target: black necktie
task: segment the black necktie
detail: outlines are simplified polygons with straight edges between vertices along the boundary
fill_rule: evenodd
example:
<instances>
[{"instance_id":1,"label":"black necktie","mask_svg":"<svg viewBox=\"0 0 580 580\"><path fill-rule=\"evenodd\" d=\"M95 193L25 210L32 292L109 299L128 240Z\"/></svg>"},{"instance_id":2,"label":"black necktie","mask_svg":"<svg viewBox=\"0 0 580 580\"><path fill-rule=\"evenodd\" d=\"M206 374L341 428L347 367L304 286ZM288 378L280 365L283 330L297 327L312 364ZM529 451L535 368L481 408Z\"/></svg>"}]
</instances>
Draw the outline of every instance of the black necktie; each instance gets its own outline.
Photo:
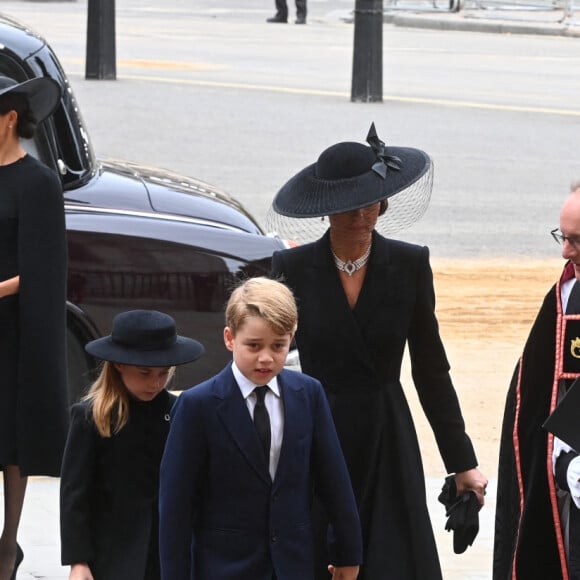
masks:
<instances>
[{"instance_id":1,"label":"black necktie","mask_svg":"<svg viewBox=\"0 0 580 580\"><path fill-rule=\"evenodd\" d=\"M569 553L568 558L569 576L570 580L580 580L580 511L576 506L573 500L570 497L569 520L569 527L568 531L569 539ZM580 313L580 284L575 281L569 296L566 308L566 314L576 314ZM578 455L573 453L561 453L556 462L556 470L557 474L561 463L565 468L566 473L571 458ZM563 489L568 489L567 481L565 481L566 474L562 473L560 477Z\"/></svg>"},{"instance_id":2,"label":"black necktie","mask_svg":"<svg viewBox=\"0 0 580 580\"><path fill-rule=\"evenodd\" d=\"M267 385L256 387L253 392L256 394L256 404L254 410L254 424L265 454L267 461L269 462L271 439L271 431L269 415L265 403L265 397L269 388Z\"/></svg>"}]
</instances>

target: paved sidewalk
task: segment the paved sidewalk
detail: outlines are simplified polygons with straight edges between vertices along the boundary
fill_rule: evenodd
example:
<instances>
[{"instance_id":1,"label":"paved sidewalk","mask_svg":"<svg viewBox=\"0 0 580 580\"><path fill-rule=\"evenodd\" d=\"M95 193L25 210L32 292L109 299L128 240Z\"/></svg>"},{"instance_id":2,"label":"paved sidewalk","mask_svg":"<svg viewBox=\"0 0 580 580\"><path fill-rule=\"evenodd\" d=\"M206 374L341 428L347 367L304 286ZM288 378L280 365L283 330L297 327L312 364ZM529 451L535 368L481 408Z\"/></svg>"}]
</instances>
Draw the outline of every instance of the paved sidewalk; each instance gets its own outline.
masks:
<instances>
[{"instance_id":1,"label":"paved sidewalk","mask_svg":"<svg viewBox=\"0 0 580 580\"><path fill-rule=\"evenodd\" d=\"M462 9L457 12L448 11L446 0L397 0L394 6L388 0L384 0L384 22L401 27L493 33L580 37L580 14L578 10L566 19L562 9L550 10L550 0L536 0L536 5L530 0L529 5L523 4L523 0L507 0L501 4L499 0L466 0ZM205 13L209 18L220 17L229 14L242 20L256 18L263 24L265 16L271 16L273 1L248 0L241 6L228 0L221 2L216 1L210 9L199 8L195 4L174 0L191 13ZM354 0L308 0L308 22L353 22L353 13ZM24 10L38 6L42 9L49 5L55 6L57 11L64 9L71 12L83 10L87 0L0 0L0 11L10 11L10 5L15 2L22 5ZM117 14L132 6L133 0L117 4ZM559 8L565 0L557 0ZM545 4L546 9L540 9Z\"/></svg>"},{"instance_id":2,"label":"paved sidewalk","mask_svg":"<svg viewBox=\"0 0 580 580\"><path fill-rule=\"evenodd\" d=\"M508 9L495 8L483 9L468 8L454 13L443 10L429 10L429 3L424 2L424 10L418 10L411 8L393 10L385 9L384 22L403 27L493 33L575 37L580 39L580 16L562 22L563 14L562 10Z\"/></svg>"},{"instance_id":3,"label":"paved sidewalk","mask_svg":"<svg viewBox=\"0 0 580 580\"><path fill-rule=\"evenodd\" d=\"M503 34L521 34L580 38L580 15L577 11L570 16L566 16L563 9L552 9L548 0L537 0L536 5L521 4L521 0L501 2L493 0L486 1L468 0L463 8L455 12L450 11L443 0L398 0L394 3L384 0L384 23L401 27L456 31L466 31ZM317 13L313 19L320 21L340 20L352 24L355 12L349 7L324 13L321 18Z\"/></svg>"},{"instance_id":4,"label":"paved sidewalk","mask_svg":"<svg viewBox=\"0 0 580 580\"><path fill-rule=\"evenodd\" d=\"M24 550L25 558L18 572L18 580L67 580L69 568L60 566L59 523L58 499L59 479L38 477L30 480L20 529L19 542ZM436 501L442 484L442 479L427 478L427 491L429 506L440 554L444 580L491 580L491 557L493 542L493 516L495 508L495 481L491 481L486 499L487 504L480 514L480 531L473 546L461 555L454 555L452 547L452 534L444 530L445 520L443 506Z\"/></svg>"}]
</instances>

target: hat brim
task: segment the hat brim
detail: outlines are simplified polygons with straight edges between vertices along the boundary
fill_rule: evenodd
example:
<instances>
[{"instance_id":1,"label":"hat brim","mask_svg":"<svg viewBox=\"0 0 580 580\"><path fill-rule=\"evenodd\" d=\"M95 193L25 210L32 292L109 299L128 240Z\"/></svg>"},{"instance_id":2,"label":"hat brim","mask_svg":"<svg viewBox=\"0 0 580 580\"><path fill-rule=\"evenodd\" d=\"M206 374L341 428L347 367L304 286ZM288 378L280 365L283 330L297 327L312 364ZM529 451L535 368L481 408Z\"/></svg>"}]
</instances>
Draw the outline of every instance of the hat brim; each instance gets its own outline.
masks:
<instances>
[{"instance_id":1,"label":"hat brim","mask_svg":"<svg viewBox=\"0 0 580 580\"><path fill-rule=\"evenodd\" d=\"M388 207L385 213L378 217L375 229L380 235L389 236L409 228L423 217L429 205L433 185L434 171L434 164L430 159L426 171L414 181L396 193L379 197L372 197L370 203L361 203L359 207L364 207L388 198ZM286 216L276 211L273 202L266 215L265 224L267 233L300 243L307 243L319 239L328 228L328 221L322 218L333 213L324 213L320 216ZM392 175L390 169L387 179Z\"/></svg>"},{"instance_id":2,"label":"hat brim","mask_svg":"<svg viewBox=\"0 0 580 580\"><path fill-rule=\"evenodd\" d=\"M5 88L0 91L0 96L11 93L18 94L22 94L27 97L31 111L37 124L43 121L54 112L59 102L62 93L60 85L54 79L47 77L33 79L11 86Z\"/></svg>"},{"instance_id":3,"label":"hat brim","mask_svg":"<svg viewBox=\"0 0 580 580\"><path fill-rule=\"evenodd\" d=\"M85 350L94 357L104 360L117 363L137 366L154 367L176 366L194 361L203 355L205 351L204 346L196 340L181 336L177 336L176 342L169 348L158 350L138 350L134 348L128 348L113 342L111 335L90 342L85 346Z\"/></svg>"},{"instance_id":4,"label":"hat brim","mask_svg":"<svg viewBox=\"0 0 580 580\"><path fill-rule=\"evenodd\" d=\"M400 170L389 167L385 178L371 169L360 175L339 179L323 179L316 175L316 163L310 165L291 178L277 193L272 204L273 210L280 215L297 218L321 217L345 212L368 206L398 194L411 186L429 171L431 164L429 156L422 150L404 147L385 147L385 153L389 156L397 157L400 161Z\"/></svg>"}]
</instances>

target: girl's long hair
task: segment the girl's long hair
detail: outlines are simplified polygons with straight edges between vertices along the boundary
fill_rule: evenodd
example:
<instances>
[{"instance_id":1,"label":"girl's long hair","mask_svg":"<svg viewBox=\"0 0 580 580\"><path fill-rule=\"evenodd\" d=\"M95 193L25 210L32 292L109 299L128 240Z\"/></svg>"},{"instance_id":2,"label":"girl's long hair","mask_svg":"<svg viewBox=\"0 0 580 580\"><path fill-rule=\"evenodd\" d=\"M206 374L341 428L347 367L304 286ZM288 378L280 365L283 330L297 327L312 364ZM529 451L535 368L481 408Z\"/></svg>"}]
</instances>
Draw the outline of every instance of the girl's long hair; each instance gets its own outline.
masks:
<instances>
[{"instance_id":1,"label":"girl's long hair","mask_svg":"<svg viewBox=\"0 0 580 580\"><path fill-rule=\"evenodd\" d=\"M99 375L82 400L89 401L94 423L101 437L108 438L117 433L125 426L129 418L129 393L119 372L112 362L104 361ZM175 371L175 367L170 367L165 387L170 383Z\"/></svg>"},{"instance_id":2,"label":"girl's long hair","mask_svg":"<svg viewBox=\"0 0 580 580\"><path fill-rule=\"evenodd\" d=\"M129 396L120 374L111 361L104 361L99 375L83 399L91 403L92 416L96 427L101 437L107 438L119 432L127 423L129 416Z\"/></svg>"}]
</instances>

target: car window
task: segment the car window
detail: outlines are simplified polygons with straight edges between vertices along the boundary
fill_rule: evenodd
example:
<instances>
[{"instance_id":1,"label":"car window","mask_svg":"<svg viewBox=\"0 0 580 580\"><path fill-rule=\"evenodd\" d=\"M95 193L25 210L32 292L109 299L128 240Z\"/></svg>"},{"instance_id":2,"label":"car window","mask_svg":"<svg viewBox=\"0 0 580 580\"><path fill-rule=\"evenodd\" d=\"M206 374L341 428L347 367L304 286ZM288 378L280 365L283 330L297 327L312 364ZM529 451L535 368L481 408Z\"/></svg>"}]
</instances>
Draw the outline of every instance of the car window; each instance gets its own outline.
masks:
<instances>
[{"instance_id":1,"label":"car window","mask_svg":"<svg viewBox=\"0 0 580 580\"><path fill-rule=\"evenodd\" d=\"M92 151L72 91L66 89L60 103L52 116L39 126L34 139L22 140L22 145L27 152L47 165L60 175L65 190L76 187L90 173L92 166ZM62 86L67 86L67 82L63 77L62 72L54 62L51 69L47 71L47 63L51 63L49 58L42 59L37 55L25 63L31 66L33 70L25 70L20 62L9 54L0 50L0 74L10 77L19 82L43 75L51 76Z\"/></svg>"},{"instance_id":2,"label":"car window","mask_svg":"<svg viewBox=\"0 0 580 580\"><path fill-rule=\"evenodd\" d=\"M233 287L239 279L254 275L267 275L269 264L249 264L241 259L218 254L209 247L195 247L191 244L144 237L148 223L130 225L128 219L94 215L84 215L67 214L69 259L68 300L80 308L89 319L95 322L101 335L109 334L112 317L123 309L157 309L169 314L179 321L180 333L202 340L209 354L190 366L181 370L181 384L195 384L216 373L227 363L229 354L223 345L222 331L224 322L223 308ZM200 232L200 243L204 238Z\"/></svg>"},{"instance_id":3,"label":"car window","mask_svg":"<svg viewBox=\"0 0 580 580\"><path fill-rule=\"evenodd\" d=\"M22 82L27 80L27 76L21 67L15 61L4 54L0 53L0 74L12 78L18 82Z\"/></svg>"},{"instance_id":4,"label":"car window","mask_svg":"<svg viewBox=\"0 0 580 580\"><path fill-rule=\"evenodd\" d=\"M59 106L54 113L53 117L54 121L53 125L56 132L56 138L55 147L58 152L59 166L59 171L62 177L65 188L67 183L74 183L78 180L83 177L86 172L85 165L83 165L83 153L81 149L86 140L78 137L75 139L71 131L72 125L68 112L63 106Z\"/></svg>"}]
</instances>

